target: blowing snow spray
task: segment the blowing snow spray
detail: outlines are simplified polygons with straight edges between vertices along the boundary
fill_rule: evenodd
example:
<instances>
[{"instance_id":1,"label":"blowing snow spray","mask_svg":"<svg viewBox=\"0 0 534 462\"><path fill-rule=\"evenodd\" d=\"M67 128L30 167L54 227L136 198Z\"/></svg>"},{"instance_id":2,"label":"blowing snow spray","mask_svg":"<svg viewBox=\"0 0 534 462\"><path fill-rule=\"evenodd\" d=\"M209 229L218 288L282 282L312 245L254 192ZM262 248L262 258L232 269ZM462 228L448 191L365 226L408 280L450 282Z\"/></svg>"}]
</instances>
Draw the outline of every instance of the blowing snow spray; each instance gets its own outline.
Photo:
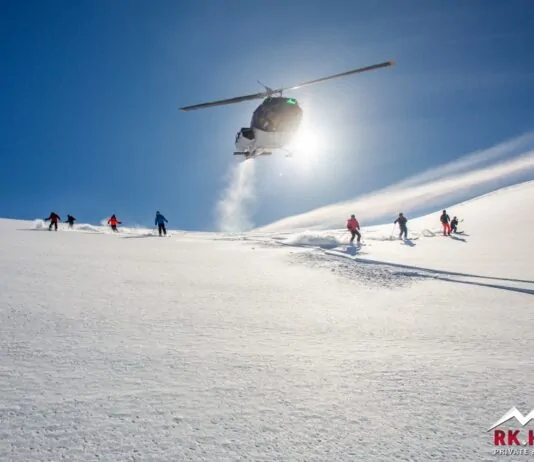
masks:
<instances>
[{"instance_id":1,"label":"blowing snow spray","mask_svg":"<svg viewBox=\"0 0 534 462\"><path fill-rule=\"evenodd\" d=\"M253 224L250 217L255 200L255 162L244 162L236 165L232 165L228 177L228 186L224 191L222 197L217 205L218 225L220 231L227 232L239 232L248 230L252 228Z\"/></svg>"}]
</instances>

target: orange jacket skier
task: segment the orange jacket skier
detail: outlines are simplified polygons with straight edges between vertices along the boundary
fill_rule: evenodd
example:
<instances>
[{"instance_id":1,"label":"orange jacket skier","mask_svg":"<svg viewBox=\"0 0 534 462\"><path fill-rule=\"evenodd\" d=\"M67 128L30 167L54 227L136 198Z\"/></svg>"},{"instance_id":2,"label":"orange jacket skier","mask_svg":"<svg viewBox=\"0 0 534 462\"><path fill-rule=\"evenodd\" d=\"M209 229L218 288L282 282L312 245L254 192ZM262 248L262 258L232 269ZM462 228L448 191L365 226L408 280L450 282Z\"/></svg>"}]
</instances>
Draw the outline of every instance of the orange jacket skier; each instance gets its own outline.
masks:
<instances>
[{"instance_id":1,"label":"orange jacket skier","mask_svg":"<svg viewBox=\"0 0 534 462\"><path fill-rule=\"evenodd\" d=\"M111 226L111 228L114 232L118 232L117 227L118 224L121 224L121 221L118 220L115 214L113 214L110 218L107 223Z\"/></svg>"}]
</instances>

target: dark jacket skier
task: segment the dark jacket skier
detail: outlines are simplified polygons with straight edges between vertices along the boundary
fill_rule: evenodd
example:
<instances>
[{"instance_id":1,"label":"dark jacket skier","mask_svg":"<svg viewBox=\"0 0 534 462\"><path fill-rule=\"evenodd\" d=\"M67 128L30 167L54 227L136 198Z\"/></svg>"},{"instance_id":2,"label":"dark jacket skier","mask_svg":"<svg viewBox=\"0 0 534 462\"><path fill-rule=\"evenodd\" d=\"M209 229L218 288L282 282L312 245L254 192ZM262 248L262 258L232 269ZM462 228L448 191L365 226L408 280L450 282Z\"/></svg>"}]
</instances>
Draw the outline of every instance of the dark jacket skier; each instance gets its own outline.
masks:
<instances>
[{"instance_id":1,"label":"dark jacket skier","mask_svg":"<svg viewBox=\"0 0 534 462\"><path fill-rule=\"evenodd\" d=\"M73 228L74 221L76 221L76 218L70 215L67 215L67 220L64 222L69 224L69 228Z\"/></svg>"},{"instance_id":2,"label":"dark jacket skier","mask_svg":"<svg viewBox=\"0 0 534 462\"><path fill-rule=\"evenodd\" d=\"M447 210L443 210L441 217L440 215L440 220L442 224L443 228L443 235L450 235L451 231L450 220L450 218L446 211Z\"/></svg>"},{"instance_id":3,"label":"dark jacket skier","mask_svg":"<svg viewBox=\"0 0 534 462\"><path fill-rule=\"evenodd\" d=\"M48 218L45 219L45 221L50 221L49 230L50 232L52 229L52 227L54 227L56 232L58 228L58 220L61 220L60 216L55 213L56 212L51 212L51 213Z\"/></svg>"},{"instance_id":4,"label":"dark jacket skier","mask_svg":"<svg viewBox=\"0 0 534 462\"><path fill-rule=\"evenodd\" d=\"M451 230L453 233L457 233L457 227L459 222L457 217L455 216L454 216L450 224L451 226Z\"/></svg>"},{"instance_id":5,"label":"dark jacket skier","mask_svg":"<svg viewBox=\"0 0 534 462\"><path fill-rule=\"evenodd\" d=\"M165 223L168 223L168 221L158 210L156 213L155 221L155 225L159 227L158 228L159 236L162 236L162 234L166 235L167 231L166 230Z\"/></svg>"},{"instance_id":6,"label":"dark jacket skier","mask_svg":"<svg viewBox=\"0 0 534 462\"><path fill-rule=\"evenodd\" d=\"M408 220L403 214L402 211L394 222L394 224L399 224L400 230L399 238L402 239L403 234L406 240L407 238L407 228L406 224Z\"/></svg>"}]
</instances>

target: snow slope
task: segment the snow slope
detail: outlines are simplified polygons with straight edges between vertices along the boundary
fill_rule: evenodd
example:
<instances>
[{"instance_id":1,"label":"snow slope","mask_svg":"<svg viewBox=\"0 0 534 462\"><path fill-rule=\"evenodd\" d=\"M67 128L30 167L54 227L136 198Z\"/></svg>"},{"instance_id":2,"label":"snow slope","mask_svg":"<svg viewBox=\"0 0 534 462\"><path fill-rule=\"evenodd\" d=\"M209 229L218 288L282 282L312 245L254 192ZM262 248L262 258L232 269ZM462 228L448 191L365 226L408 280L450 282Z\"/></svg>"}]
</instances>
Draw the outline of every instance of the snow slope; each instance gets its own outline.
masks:
<instances>
[{"instance_id":1,"label":"snow slope","mask_svg":"<svg viewBox=\"0 0 534 462\"><path fill-rule=\"evenodd\" d=\"M152 230L128 229L114 235L102 227L82 225L73 231L48 232L40 223L0 220L0 460L19 461L232 461L236 460L347 461L446 461L499 460L487 428L514 405L525 414L534 408L533 314L534 300L533 230L534 181L510 187L449 209L463 219L465 234L457 239L437 236L439 213L408 221L412 245L391 238L392 224L363 229L366 245L356 252L347 248L344 230L298 234L223 234L172 232L168 238L153 237Z\"/></svg>"},{"instance_id":2,"label":"snow slope","mask_svg":"<svg viewBox=\"0 0 534 462\"><path fill-rule=\"evenodd\" d=\"M359 219L367 222L379 223L409 206L413 212L424 213L437 207L449 207L454 204L480 195L496 189L534 179L534 132L528 132L523 135L483 150L465 155L453 161L414 175L398 183L348 201L329 205L301 214L285 218L257 229L261 232L285 232L299 230L323 230L336 227L341 217L354 212Z\"/></svg>"}]
</instances>

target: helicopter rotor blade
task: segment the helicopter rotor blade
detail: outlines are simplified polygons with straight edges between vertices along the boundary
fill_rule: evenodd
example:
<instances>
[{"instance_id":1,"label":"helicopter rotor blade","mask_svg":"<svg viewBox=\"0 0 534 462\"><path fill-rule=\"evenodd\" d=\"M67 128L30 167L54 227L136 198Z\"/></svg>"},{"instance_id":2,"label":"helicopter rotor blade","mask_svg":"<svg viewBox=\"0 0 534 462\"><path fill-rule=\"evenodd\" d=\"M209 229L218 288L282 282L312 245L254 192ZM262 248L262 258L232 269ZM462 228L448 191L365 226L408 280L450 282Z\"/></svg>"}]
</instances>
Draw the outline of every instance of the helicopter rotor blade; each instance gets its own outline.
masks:
<instances>
[{"instance_id":1,"label":"helicopter rotor blade","mask_svg":"<svg viewBox=\"0 0 534 462\"><path fill-rule=\"evenodd\" d=\"M216 106L232 104L238 103L251 100L260 99L267 97L271 93L267 92L264 92L253 94L237 97L221 100L193 105L180 108L181 111L187 111Z\"/></svg>"},{"instance_id":2,"label":"helicopter rotor blade","mask_svg":"<svg viewBox=\"0 0 534 462\"><path fill-rule=\"evenodd\" d=\"M282 91L298 89L302 87L353 74L365 72L391 66L395 64L394 61L388 61L382 63L364 67L325 77L305 82L289 87L273 90L265 86L266 90L267 91L263 92L221 100L193 105L180 108L181 111L188 111L205 108L217 106L233 104L258 99L262 99L270 96L274 94L282 94Z\"/></svg>"},{"instance_id":3,"label":"helicopter rotor blade","mask_svg":"<svg viewBox=\"0 0 534 462\"><path fill-rule=\"evenodd\" d=\"M389 61L364 67L329 76L305 82L289 87L279 89L274 92L280 92L288 90L293 90L301 88L310 85L341 77L353 74L365 72L382 68L391 66L396 63L393 61Z\"/></svg>"}]
</instances>

